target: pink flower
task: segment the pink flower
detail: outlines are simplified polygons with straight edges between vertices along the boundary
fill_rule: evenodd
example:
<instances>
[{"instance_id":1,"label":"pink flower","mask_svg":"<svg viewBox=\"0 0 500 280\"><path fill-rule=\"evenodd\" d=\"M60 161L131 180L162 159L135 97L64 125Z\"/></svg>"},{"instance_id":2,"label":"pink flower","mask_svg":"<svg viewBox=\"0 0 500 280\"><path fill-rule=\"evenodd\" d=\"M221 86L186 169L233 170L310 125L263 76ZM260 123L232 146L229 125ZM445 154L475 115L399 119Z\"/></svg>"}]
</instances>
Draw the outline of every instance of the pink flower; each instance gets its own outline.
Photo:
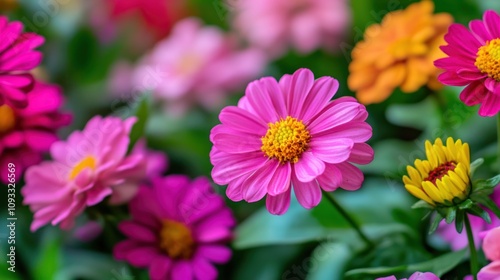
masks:
<instances>
[{"instance_id":1,"label":"pink flower","mask_svg":"<svg viewBox=\"0 0 500 280\"><path fill-rule=\"evenodd\" d=\"M213 193L212 189L208 180L204 178L199 178L190 183L188 176L178 175L154 179L152 188L145 186L141 187L138 194L129 204L132 220L119 223L119 229L128 239L117 244L114 249L114 255L116 259L125 260L134 266L142 268L149 268L150 279L171 279L175 280L194 279L216 279L217 271L213 264L227 263L231 256L231 251L223 244L232 237L232 228L236 222L230 210L225 204L223 198Z\"/></svg>"},{"instance_id":2,"label":"pink flower","mask_svg":"<svg viewBox=\"0 0 500 280\"><path fill-rule=\"evenodd\" d=\"M23 26L22 23L15 21L10 23L5 16L0 16L0 32L1 36L0 47L0 105L7 104L13 107L22 108L27 106L27 100L26 93L29 92L33 84L33 80L32 75L25 73L39 65L42 59L42 53L33 50L44 43L44 38L34 33L22 33Z\"/></svg>"},{"instance_id":3,"label":"pink flower","mask_svg":"<svg viewBox=\"0 0 500 280\"><path fill-rule=\"evenodd\" d=\"M7 167L9 163L15 164L15 176L17 181L19 181L26 168L42 161L42 154L49 151L51 145L58 140L56 133L58 129L71 123L71 116L68 114L62 114L59 110L63 102L63 96L59 88L56 86L36 82L32 90L28 92L25 96L28 106L23 109L5 104L0 106L0 181L8 183L8 171Z\"/></svg>"},{"instance_id":4,"label":"pink flower","mask_svg":"<svg viewBox=\"0 0 500 280\"><path fill-rule=\"evenodd\" d=\"M365 121L368 115L365 107L351 97L342 97L334 101L330 101L338 89L338 81L330 77L322 77L315 81L313 73L307 69L300 69L292 75L284 75L278 83L273 77L266 77L249 84L244 97L239 102L238 106L230 106L223 109L219 116L222 123L213 128L210 136L213 146L210 156L213 165L212 178L219 185L228 185L226 193L231 200L255 202L267 195L266 206L272 214L284 214L289 206L292 187L300 204L309 209L317 206L322 197L321 188L325 191L334 191L339 187L349 190L358 190L364 179L362 172L350 163L367 164L373 160L373 149L365 143L372 135L372 128Z\"/></svg>"},{"instance_id":5,"label":"pink flower","mask_svg":"<svg viewBox=\"0 0 500 280\"><path fill-rule=\"evenodd\" d=\"M273 55L278 56L285 52L290 44L300 53L308 53L320 47L331 49L339 45L350 21L350 12L347 0L275 0L271 1L265 0L235 0L233 5L234 11L234 26L254 45L265 49Z\"/></svg>"},{"instance_id":6,"label":"pink flower","mask_svg":"<svg viewBox=\"0 0 500 280\"><path fill-rule=\"evenodd\" d=\"M168 167L168 159L165 153L148 149L145 139L140 139L134 146L133 151L132 149L132 154L142 154L145 159L146 163L146 181L149 181L154 178L162 176L166 171Z\"/></svg>"},{"instance_id":7,"label":"pink flower","mask_svg":"<svg viewBox=\"0 0 500 280\"><path fill-rule=\"evenodd\" d=\"M491 263L481 269L478 275L478 280L496 280L500 279L500 226L490 230L486 234L482 247L485 254L486 258L492 261Z\"/></svg>"},{"instance_id":8,"label":"pink flower","mask_svg":"<svg viewBox=\"0 0 500 280\"><path fill-rule=\"evenodd\" d=\"M445 36L448 45L440 47L449 57L434 61L436 66L445 70L438 78L440 82L446 85L459 86L466 86L460 95L460 99L468 106L480 104L479 115L484 116L492 116L496 114L500 111L500 64L498 64L500 48L500 16L495 12L490 10L485 12L482 20L474 20L469 23L470 31L460 24L453 24Z\"/></svg>"},{"instance_id":9,"label":"pink flower","mask_svg":"<svg viewBox=\"0 0 500 280\"><path fill-rule=\"evenodd\" d=\"M61 228L68 229L73 226L75 218L88 206L96 205L106 197L111 196L109 202L115 204L127 202L134 192L130 192L131 186L136 188L140 181L144 178L146 167L143 154L126 155L129 144L129 136L131 128L135 122L136 118L130 118L124 121L115 117L102 118L98 115L89 121L83 131L75 131L69 136L67 141L60 141L53 144L51 148L51 155L54 161L45 161L38 165L30 167L26 173L26 185L21 189L24 199L24 204L28 204L34 213L34 220L30 227L33 232L47 223L54 225L59 224ZM126 191L121 191L122 187Z\"/></svg>"},{"instance_id":10,"label":"pink flower","mask_svg":"<svg viewBox=\"0 0 500 280\"><path fill-rule=\"evenodd\" d=\"M226 94L237 89L256 76L263 70L265 62L263 54L256 50L236 50L235 42L228 37L218 28L204 26L196 19L190 18L182 21L177 24L168 38L160 42L150 54L146 56L138 67L134 75L133 84L135 91L140 90L144 91L153 90L155 98L176 103L171 109L182 107L196 101L208 107L216 106Z\"/></svg>"},{"instance_id":11,"label":"pink flower","mask_svg":"<svg viewBox=\"0 0 500 280\"><path fill-rule=\"evenodd\" d=\"M420 272L414 272L416 273L412 274L408 280L441 280L435 274L428 272L424 273ZM390 276L388 277L378 278L375 280L396 280L398 279L394 276ZM407 280L407 278L404 278L400 280Z\"/></svg>"},{"instance_id":12,"label":"pink flower","mask_svg":"<svg viewBox=\"0 0 500 280\"><path fill-rule=\"evenodd\" d=\"M450 243L452 250L460 250L468 246L468 239L465 231L459 234L456 230L454 224L448 224L443 221L440 225L438 229L437 234L441 236L444 240ZM495 214L488 209L485 210L489 213L492 223L490 224L486 223L482 218L472 215L468 215L470 220L473 234L475 238L476 247L479 247L481 241L478 237L481 232L500 226L500 219L497 218ZM498 204L500 204L500 188L495 188L494 192L491 196L492 200Z\"/></svg>"}]
</instances>

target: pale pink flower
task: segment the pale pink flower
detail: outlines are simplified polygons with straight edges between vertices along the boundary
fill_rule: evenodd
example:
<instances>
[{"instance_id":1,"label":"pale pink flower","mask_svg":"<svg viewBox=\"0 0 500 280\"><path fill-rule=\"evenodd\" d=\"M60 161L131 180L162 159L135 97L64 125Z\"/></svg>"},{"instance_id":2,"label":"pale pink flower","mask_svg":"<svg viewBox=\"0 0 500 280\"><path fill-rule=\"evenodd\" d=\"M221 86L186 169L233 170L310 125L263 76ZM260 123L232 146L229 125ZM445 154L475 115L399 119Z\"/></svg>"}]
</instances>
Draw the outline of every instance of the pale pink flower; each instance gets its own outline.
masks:
<instances>
[{"instance_id":1,"label":"pale pink flower","mask_svg":"<svg viewBox=\"0 0 500 280\"><path fill-rule=\"evenodd\" d=\"M133 76L133 91L153 91L153 96L157 99L171 102L170 108L186 107L192 103L197 102L210 108L219 104L224 96L241 87L247 82L256 77L263 69L265 65L264 55L259 51L251 49L243 50L238 50L234 40L226 35L223 31L216 27L203 26L198 19L190 18L177 23L169 37L159 42L153 50L142 59Z\"/></svg>"},{"instance_id":2,"label":"pale pink flower","mask_svg":"<svg viewBox=\"0 0 500 280\"><path fill-rule=\"evenodd\" d=\"M333 49L341 43L351 18L348 1L342 0L233 0L230 5L234 13L234 26L239 31L254 45L263 48L272 54L278 56L287 50L290 45L300 53L308 53L319 48Z\"/></svg>"},{"instance_id":3,"label":"pale pink flower","mask_svg":"<svg viewBox=\"0 0 500 280\"><path fill-rule=\"evenodd\" d=\"M492 262L486 266L482 268L478 274L478 280L500 280L500 226L490 230L485 235L482 248L487 259L491 260Z\"/></svg>"},{"instance_id":4,"label":"pale pink flower","mask_svg":"<svg viewBox=\"0 0 500 280\"><path fill-rule=\"evenodd\" d=\"M213 144L210 156L213 166L212 177L218 185L228 185L226 193L230 200L256 202L267 195L266 204L269 211L274 214L284 214L289 206L292 187L300 204L307 209L315 207L321 200L322 190L330 192L340 187L347 190L358 190L364 179L362 172L350 163L367 164L373 160L373 150L366 142L372 135L372 127L365 121L368 115L366 108L351 97L343 97L330 101L337 91L339 85L337 80L330 77L322 77L316 80L309 69L300 69L292 75L285 75L278 81L271 77L266 77L249 84L244 97L239 101L238 106L230 106L223 109L219 116L221 123L212 129L210 138Z\"/></svg>"},{"instance_id":5,"label":"pale pink flower","mask_svg":"<svg viewBox=\"0 0 500 280\"><path fill-rule=\"evenodd\" d=\"M401 279L402 280L441 280L435 274L428 272L424 273L420 272L415 272L415 273L411 275L409 279L405 278ZM394 276L390 276L388 277L378 278L375 280L396 280L398 279Z\"/></svg>"},{"instance_id":6,"label":"pale pink flower","mask_svg":"<svg viewBox=\"0 0 500 280\"><path fill-rule=\"evenodd\" d=\"M88 122L83 131L75 131L69 136L67 141L60 141L53 144L51 148L51 155L54 161L45 161L38 165L30 167L26 173L26 185L21 189L24 199L23 203L29 205L34 214L34 220L31 226L32 232L48 223L55 225L60 224L61 228L67 229L72 227L75 219L86 207L96 205L110 195L109 203L116 204L127 202L135 192L130 192L131 187L136 189L145 176L146 168L143 153L127 155L127 150L130 142L129 135L136 118L130 118L124 121L115 117L104 117L96 116Z\"/></svg>"}]
</instances>

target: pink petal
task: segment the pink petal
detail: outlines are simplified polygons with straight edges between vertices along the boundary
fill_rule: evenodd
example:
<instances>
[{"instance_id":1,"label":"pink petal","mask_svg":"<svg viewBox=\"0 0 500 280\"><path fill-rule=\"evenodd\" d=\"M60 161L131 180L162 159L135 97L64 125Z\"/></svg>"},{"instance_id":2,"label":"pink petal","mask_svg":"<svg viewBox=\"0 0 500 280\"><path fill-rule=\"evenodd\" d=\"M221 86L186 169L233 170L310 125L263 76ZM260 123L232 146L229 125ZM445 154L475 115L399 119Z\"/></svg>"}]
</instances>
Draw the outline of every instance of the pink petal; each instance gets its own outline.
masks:
<instances>
[{"instance_id":1,"label":"pink petal","mask_svg":"<svg viewBox=\"0 0 500 280\"><path fill-rule=\"evenodd\" d=\"M482 103L488 93L488 91L485 87L482 81L477 81L470 84L466 87L463 90L460 95L460 100L469 106L478 105L476 104Z\"/></svg>"},{"instance_id":2,"label":"pink petal","mask_svg":"<svg viewBox=\"0 0 500 280\"><path fill-rule=\"evenodd\" d=\"M288 190L283 193L280 194L275 196L269 195L266 198L266 207L271 214L276 215L281 215L285 213L288 209L290 205L291 197L290 199L291 193L291 188L288 189Z\"/></svg>"},{"instance_id":3,"label":"pink petal","mask_svg":"<svg viewBox=\"0 0 500 280\"><path fill-rule=\"evenodd\" d=\"M447 72L442 73L438 76L438 80L442 83L446 85L455 86L464 86L470 83L470 81L462 78L457 75L457 74L450 71L445 71Z\"/></svg>"},{"instance_id":4,"label":"pink petal","mask_svg":"<svg viewBox=\"0 0 500 280\"><path fill-rule=\"evenodd\" d=\"M500 261L496 261L487 265L480 270L478 274L478 279L483 280L498 280L498 276L500 275Z\"/></svg>"},{"instance_id":5,"label":"pink petal","mask_svg":"<svg viewBox=\"0 0 500 280\"><path fill-rule=\"evenodd\" d=\"M190 263L186 261L177 261L173 266L172 268L171 275L172 280L190 280L195 279L192 277L194 277L192 269L193 269Z\"/></svg>"},{"instance_id":6,"label":"pink petal","mask_svg":"<svg viewBox=\"0 0 500 280\"><path fill-rule=\"evenodd\" d=\"M364 106L356 102L341 102L330 108L317 117L315 120L311 122L308 126L312 133L316 134L351 121L355 117L357 116L360 111L364 110Z\"/></svg>"},{"instance_id":7,"label":"pink petal","mask_svg":"<svg viewBox=\"0 0 500 280\"><path fill-rule=\"evenodd\" d=\"M217 276L218 273L216 268L203 258L198 258L193 261L193 267L195 278L198 279L214 280L218 277Z\"/></svg>"},{"instance_id":8,"label":"pink petal","mask_svg":"<svg viewBox=\"0 0 500 280\"><path fill-rule=\"evenodd\" d=\"M338 89L339 85L338 81L330 77L322 77L315 81L313 86L310 91L305 100L303 106L304 109L302 115L298 117L303 120L308 120L322 110L336 93Z\"/></svg>"},{"instance_id":9,"label":"pink petal","mask_svg":"<svg viewBox=\"0 0 500 280\"><path fill-rule=\"evenodd\" d=\"M292 181L293 189L299 203L306 209L310 209L318 205L321 200L322 195L321 193L321 189L318 184L317 179L307 183L301 182L296 178L292 176Z\"/></svg>"},{"instance_id":10,"label":"pink petal","mask_svg":"<svg viewBox=\"0 0 500 280\"><path fill-rule=\"evenodd\" d=\"M286 103L288 110L288 115L296 118L300 118L305 99L309 93L314 83L314 74L308 69L305 68L297 70L291 77L290 92L284 92L286 99Z\"/></svg>"},{"instance_id":11,"label":"pink petal","mask_svg":"<svg viewBox=\"0 0 500 280\"><path fill-rule=\"evenodd\" d=\"M374 156L374 152L371 146L365 143L355 143L353 147L350 155L348 161L358 164L368 164L373 161Z\"/></svg>"},{"instance_id":12,"label":"pink petal","mask_svg":"<svg viewBox=\"0 0 500 280\"><path fill-rule=\"evenodd\" d=\"M267 128L267 124L263 122L258 120L250 113L238 107L232 106L223 109L219 116L220 121L225 125L229 126L230 128L244 132L249 134L261 136L265 135Z\"/></svg>"},{"instance_id":13,"label":"pink petal","mask_svg":"<svg viewBox=\"0 0 500 280\"><path fill-rule=\"evenodd\" d=\"M500 110L500 96L495 95L497 94L493 94L489 93L491 94L487 94L485 98L481 104L479 111L479 115L480 115L484 117L491 117L497 114Z\"/></svg>"},{"instance_id":14,"label":"pink petal","mask_svg":"<svg viewBox=\"0 0 500 280\"><path fill-rule=\"evenodd\" d=\"M476 69L473 70L469 69L462 69L458 71L457 70L457 75L461 78L465 79L466 80L471 80L471 81L483 79L483 78L487 77L487 74L483 73Z\"/></svg>"},{"instance_id":15,"label":"pink petal","mask_svg":"<svg viewBox=\"0 0 500 280\"><path fill-rule=\"evenodd\" d=\"M154 259L153 259L151 263L151 265L149 269L149 274L151 278L151 280L158 280L169 279L168 275L172 268L173 264L171 260L166 257L158 257Z\"/></svg>"},{"instance_id":16,"label":"pink petal","mask_svg":"<svg viewBox=\"0 0 500 280\"><path fill-rule=\"evenodd\" d=\"M272 123L277 121L281 118L285 118L287 116L284 98L284 95L275 79L270 77L266 77L250 83L247 88L245 94L249 103L252 108L265 123Z\"/></svg>"},{"instance_id":17,"label":"pink petal","mask_svg":"<svg viewBox=\"0 0 500 280\"><path fill-rule=\"evenodd\" d=\"M146 227L137 223L130 221L122 221L118 226L119 230L129 238L137 241L146 242L156 242L157 240L156 234Z\"/></svg>"},{"instance_id":18,"label":"pink petal","mask_svg":"<svg viewBox=\"0 0 500 280\"><path fill-rule=\"evenodd\" d=\"M259 200L263 198L267 194L267 190L269 183L279 166L279 161L275 160L268 160L263 166L258 169L245 180L242 185L243 197L247 202L254 202Z\"/></svg>"},{"instance_id":19,"label":"pink petal","mask_svg":"<svg viewBox=\"0 0 500 280\"><path fill-rule=\"evenodd\" d=\"M486 27L489 32L493 38L500 38L500 17L496 12L492 10L489 10L484 13L483 19Z\"/></svg>"},{"instance_id":20,"label":"pink petal","mask_svg":"<svg viewBox=\"0 0 500 280\"><path fill-rule=\"evenodd\" d=\"M313 138L310 144L310 150L314 156L323 161L330 163L338 163L346 161L348 159L354 144L353 140L346 138L336 138L328 136L318 137Z\"/></svg>"},{"instance_id":21,"label":"pink petal","mask_svg":"<svg viewBox=\"0 0 500 280\"><path fill-rule=\"evenodd\" d=\"M269 183L269 185L267 189L269 195L271 195L275 196L283 193L289 190L290 186L291 178L291 172L292 168L290 163L286 163L284 164L280 164L271 179Z\"/></svg>"},{"instance_id":22,"label":"pink petal","mask_svg":"<svg viewBox=\"0 0 500 280\"><path fill-rule=\"evenodd\" d=\"M364 176L362 172L356 167L349 163L344 162L344 163L337 164L336 167L341 171L342 175L342 183L340 187L346 190L352 191L356 190L360 188L364 180Z\"/></svg>"},{"instance_id":23,"label":"pink petal","mask_svg":"<svg viewBox=\"0 0 500 280\"><path fill-rule=\"evenodd\" d=\"M325 169L325 163L320 159L314 155L310 152L304 152L298 162L294 164L294 170L298 180L302 182L309 182L315 179L323 173Z\"/></svg>"},{"instance_id":24,"label":"pink petal","mask_svg":"<svg viewBox=\"0 0 500 280\"><path fill-rule=\"evenodd\" d=\"M221 151L233 154L237 154L248 153L252 152L259 151L262 145L262 140L258 137L250 135L241 133L235 133L233 134L219 133L213 136L213 142L215 147Z\"/></svg>"},{"instance_id":25,"label":"pink petal","mask_svg":"<svg viewBox=\"0 0 500 280\"><path fill-rule=\"evenodd\" d=\"M370 125L365 122L353 121L348 123L347 123L322 132L321 135L313 135L311 142L314 141L314 137L319 138L327 137L330 138L349 138L355 143L365 142L371 138L372 134L372 129Z\"/></svg>"},{"instance_id":26,"label":"pink petal","mask_svg":"<svg viewBox=\"0 0 500 280\"><path fill-rule=\"evenodd\" d=\"M155 247L137 247L128 251L127 256L127 258L128 262L134 266L139 267L146 267L161 254L160 253Z\"/></svg>"},{"instance_id":27,"label":"pink petal","mask_svg":"<svg viewBox=\"0 0 500 280\"><path fill-rule=\"evenodd\" d=\"M214 263L221 264L228 262L230 259L232 254L230 249L226 247L218 245L200 245L200 246L197 250L196 254L204 258L209 260Z\"/></svg>"},{"instance_id":28,"label":"pink petal","mask_svg":"<svg viewBox=\"0 0 500 280\"><path fill-rule=\"evenodd\" d=\"M326 164L324 173L320 176L318 178L318 182L321 188L326 191L330 192L335 190L342 184L343 178L341 171L333 164Z\"/></svg>"},{"instance_id":29,"label":"pink petal","mask_svg":"<svg viewBox=\"0 0 500 280\"><path fill-rule=\"evenodd\" d=\"M262 166L266 162L266 158L261 151L257 152L242 154L230 154L224 153L223 158L225 159L222 161L214 164L212 172L212 177L215 182L220 185L225 185L236 178L246 173L256 169Z\"/></svg>"},{"instance_id":30,"label":"pink petal","mask_svg":"<svg viewBox=\"0 0 500 280\"><path fill-rule=\"evenodd\" d=\"M480 43L484 45L486 41L488 41L492 39L491 35L489 33L484 24L481 20L476 19L471 21L470 20L469 27L473 34L480 42Z\"/></svg>"}]
</instances>

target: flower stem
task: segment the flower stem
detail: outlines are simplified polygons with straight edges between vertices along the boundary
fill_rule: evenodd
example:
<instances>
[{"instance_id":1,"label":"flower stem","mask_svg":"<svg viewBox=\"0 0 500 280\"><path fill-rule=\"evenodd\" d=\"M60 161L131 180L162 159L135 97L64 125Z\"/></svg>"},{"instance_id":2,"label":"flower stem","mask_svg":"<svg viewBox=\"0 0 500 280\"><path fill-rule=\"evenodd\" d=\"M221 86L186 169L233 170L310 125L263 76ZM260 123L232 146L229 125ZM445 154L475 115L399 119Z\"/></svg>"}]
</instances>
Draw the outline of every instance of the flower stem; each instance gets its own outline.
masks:
<instances>
[{"instance_id":1,"label":"flower stem","mask_svg":"<svg viewBox=\"0 0 500 280\"><path fill-rule=\"evenodd\" d=\"M363 241L367 244L369 248L373 248L374 247L374 243L365 235L358 224L353 218L336 200L331 193L329 193L325 191L323 191L324 196L329 200L336 209L345 219L357 232Z\"/></svg>"},{"instance_id":2,"label":"flower stem","mask_svg":"<svg viewBox=\"0 0 500 280\"><path fill-rule=\"evenodd\" d=\"M465 214L465 218L464 219L466 231L467 232L468 242L470 253L470 260L471 272L474 278L474 280L477 280L478 266L478 259L477 252L475 246L474 238L472 233L472 229L470 223L469 218L467 214Z\"/></svg>"}]
</instances>

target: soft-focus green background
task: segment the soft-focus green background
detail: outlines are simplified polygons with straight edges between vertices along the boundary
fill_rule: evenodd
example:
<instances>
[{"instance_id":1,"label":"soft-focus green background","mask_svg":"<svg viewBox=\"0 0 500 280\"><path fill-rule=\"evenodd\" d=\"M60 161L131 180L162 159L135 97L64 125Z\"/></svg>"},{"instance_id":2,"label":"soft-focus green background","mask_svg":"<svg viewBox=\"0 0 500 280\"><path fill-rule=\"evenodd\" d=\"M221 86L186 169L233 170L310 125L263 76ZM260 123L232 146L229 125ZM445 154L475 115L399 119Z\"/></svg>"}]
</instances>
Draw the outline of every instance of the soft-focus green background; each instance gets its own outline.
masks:
<instances>
[{"instance_id":1,"label":"soft-focus green background","mask_svg":"<svg viewBox=\"0 0 500 280\"><path fill-rule=\"evenodd\" d=\"M367 177L361 190L354 193L335 191L336 198L355 216L369 236L376 240L378 245L374 252L365 252L363 243L331 205L324 201L312 211L307 211L294 202L286 215L277 217L266 212L262 202L253 204L228 202L239 222L234 243L234 256L230 263L219 269L221 279L304 279L307 273L309 279L342 279L345 270L350 279L373 279L377 276L395 274L408 277L409 271L430 270L446 275L442 279L462 279L464 273L457 264L464 263L464 252L449 253L448 247L435 236L427 236L428 220L421 221L424 212L409 209L415 199L406 193L400 181L407 165L423 155L424 139L453 136L470 143L473 159L484 156L486 163L476 176L485 177L492 174L496 148L495 120L477 117L477 108L467 108L458 99L459 88L445 88L441 92L431 93L422 90L410 96L397 91L384 103L366 107L370 114L368 121L373 127L373 138L368 142L375 148L375 160L370 165L361 167ZM45 45L41 48L45 55L43 66L49 81L62 85L67 100L66 109L74 113L74 124L61 132L63 138L75 129L81 129L89 118L97 114L134 115L137 106L134 102L118 109L116 101L107 91L107 80L111 66L120 59L135 60L141 55L126 49L126 32L110 43L101 44L87 21L89 15L84 13L85 0L61 1L60 11L49 17L48 24L36 30L47 38ZM16 273L8 272L5 257L7 247L6 208L6 188L3 189L0 216L0 279L147 279L147 273L113 260L111 250L120 235L114 227L108 224L100 237L89 243L77 240L71 231L67 232L48 226L34 233L29 231L32 215L18 197L16 241L17 250ZM211 167L208 155L211 145L208 139L210 130L218 121L218 112L195 108L182 117L169 117L153 106L149 105L146 135L150 147L167 153L170 160L169 173L184 173L193 177L210 175ZM327 75L337 78L341 85L338 95L354 95L346 87L350 51L366 27L379 20L390 10L404 8L414 1L350 0L353 19L341 53L333 55L318 51L306 56L290 53L267 66L265 74L277 77L303 67L311 68L317 77ZM480 18L486 8L500 10L500 2L491 0L435 0L437 12L450 12L457 22L465 24L472 19ZM191 13L199 16L208 24L229 28L227 11L221 0L190 0ZM19 9L8 14L9 18L23 21L30 20L36 12L43 10L44 1L23 0ZM228 99L227 104L235 104L242 92ZM216 186L216 190L224 196L224 188ZM21 188L23 182L18 182L17 191Z\"/></svg>"}]
</instances>

